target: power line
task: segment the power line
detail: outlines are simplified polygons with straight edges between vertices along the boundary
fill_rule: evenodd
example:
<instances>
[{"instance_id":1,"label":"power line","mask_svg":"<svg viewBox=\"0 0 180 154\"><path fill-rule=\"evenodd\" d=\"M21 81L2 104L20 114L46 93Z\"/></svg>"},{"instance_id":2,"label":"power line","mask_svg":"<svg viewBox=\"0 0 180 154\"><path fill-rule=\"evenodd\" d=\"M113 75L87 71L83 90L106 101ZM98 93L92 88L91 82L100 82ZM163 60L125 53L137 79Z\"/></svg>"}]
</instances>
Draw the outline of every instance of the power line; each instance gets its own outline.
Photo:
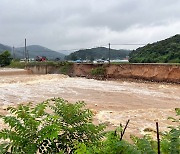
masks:
<instances>
[{"instance_id":1,"label":"power line","mask_svg":"<svg viewBox=\"0 0 180 154\"><path fill-rule=\"evenodd\" d=\"M62 49L57 51L72 51L77 50L75 51L81 50L92 49L93 48L104 47L108 45L109 44L106 45L96 46L84 48L80 48L70 49Z\"/></svg>"},{"instance_id":2,"label":"power line","mask_svg":"<svg viewBox=\"0 0 180 154\"><path fill-rule=\"evenodd\" d=\"M148 44L143 44L137 43L139 44L129 43L124 43L122 44L110 44L113 45L146 45Z\"/></svg>"},{"instance_id":3,"label":"power line","mask_svg":"<svg viewBox=\"0 0 180 154\"><path fill-rule=\"evenodd\" d=\"M17 43L16 47L20 47L24 46L24 42L22 42L18 44Z\"/></svg>"},{"instance_id":4,"label":"power line","mask_svg":"<svg viewBox=\"0 0 180 154\"><path fill-rule=\"evenodd\" d=\"M15 49L14 45L12 49L13 59L15 59Z\"/></svg>"},{"instance_id":5,"label":"power line","mask_svg":"<svg viewBox=\"0 0 180 154\"><path fill-rule=\"evenodd\" d=\"M109 60L109 65L110 63L110 46L111 44L109 42L108 46L109 44L109 54L108 52Z\"/></svg>"},{"instance_id":6,"label":"power line","mask_svg":"<svg viewBox=\"0 0 180 154\"><path fill-rule=\"evenodd\" d=\"M96 46L85 48L81 48L67 49L62 49L58 51L75 51L89 49L101 47L108 47L109 45L110 44L106 44L102 45ZM122 45L133 46L142 45L146 45L149 43L144 44L146 43L111 43L111 45Z\"/></svg>"}]
</instances>

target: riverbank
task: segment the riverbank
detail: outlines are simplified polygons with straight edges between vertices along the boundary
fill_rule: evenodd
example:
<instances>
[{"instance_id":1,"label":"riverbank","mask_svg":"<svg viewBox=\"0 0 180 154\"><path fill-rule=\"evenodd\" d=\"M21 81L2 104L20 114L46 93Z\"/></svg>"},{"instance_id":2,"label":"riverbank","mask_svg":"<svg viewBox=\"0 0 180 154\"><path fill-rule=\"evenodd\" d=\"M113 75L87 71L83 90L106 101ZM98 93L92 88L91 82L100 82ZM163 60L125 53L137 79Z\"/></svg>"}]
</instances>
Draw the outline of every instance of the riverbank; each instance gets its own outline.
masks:
<instances>
[{"instance_id":1,"label":"riverbank","mask_svg":"<svg viewBox=\"0 0 180 154\"><path fill-rule=\"evenodd\" d=\"M70 63L65 63L62 65L32 65L30 64L26 66L26 70L30 70L35 74L55 74L53 73L59 74L61 73L66 74L72 77L85 77L90 78L109 79L128 79L141 80L155 82L178 83L176 84L180 84L180 65L178 64L109 64L78 64L74 63L68 64ZM94 70L95 69L101 69L104 71L103 74L99 74L95 72L94 73L96 74L92 74L92 70Z\"/></svg>"}]
</instances>

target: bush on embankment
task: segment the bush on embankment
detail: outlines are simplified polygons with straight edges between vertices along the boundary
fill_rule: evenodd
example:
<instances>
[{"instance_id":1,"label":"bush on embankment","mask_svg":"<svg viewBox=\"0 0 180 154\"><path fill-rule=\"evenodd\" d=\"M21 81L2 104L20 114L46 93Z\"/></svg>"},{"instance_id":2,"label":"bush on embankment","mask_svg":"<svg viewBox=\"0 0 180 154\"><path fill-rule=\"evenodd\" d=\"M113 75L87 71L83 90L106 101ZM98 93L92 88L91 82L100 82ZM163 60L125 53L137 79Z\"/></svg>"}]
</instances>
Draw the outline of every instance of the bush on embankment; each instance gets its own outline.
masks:
<instances>
[{"instance_id":1,"label":"bush on embankment","mask_svg":"<svg viewBox=\"0 0 180 154\"><path fill-rule=\"evenodd\" d=\"M12 115L1 116L4 122L8 127L0 131L0 138L4 140L0 145L0 153L4 154L8 153L15 154L32 153L30 154L41 153L75 153L80 154L89 153L87 154L96 153L100 153L115 154L119 153L126 154L141 154L145 153L150 154L157 153L157 141L155 141L149 136L145 136L142 138L132 136L133 144L130 143L122 139L123 129L121 126L114 131L104 132L105 126L104 124L96 125L92 124L93 113L89 109L85 109L84 106L85 106L84 102L79 102L72 104L60 98L50 99L39 104L34 107L30 104L26 105L20 105L16 108L10 106L8 109ZM171 118L173 121L178 123L178 127L171 127L169 132L161 133L161 153L167 154L169 153L178 154L180 150L180 133L179 116L178 119ZM178 117L180 114L180 109L175 109Z\"/></svg>"},{"instance_id":2,"label":"bush on embankment","mask_svg":"<svg viewBox=\"0 0 180 154\"><path fill-rule=\"evenodd\" d=\"M72 70L73 65L74 64L69 62L65 62L61 64L60 69L60 73L62 74L69 75Z\"/></svg>"},{"instance_id":3,"label":"bush on embankment","mask_svg":"<svg viewBox=\"0 0 180 154\"><path fill-rule=\"evenodd\" d=\"M93 68L91 71L91 75L96 76L105 76L106 70L105 68L101 66L102 67Z\"/></svg>"},{"instance_id":4,"label":"bush on embankment","mask_svg":"<svg viewBox=\"0 0 180 154\"><path fill-rule=\"evenodd\" d=\"M26 63L24 62L16 61L12 60L14 61L11 61L10 65L7 67L14 68L19 68L24 69L26 65Z\"/></svg>"},{"instance_id":5,"label":"bush on embankment","mask_svg":"<svg viewBox=\"0 0 180 154\"><path fill-rule=\"evenodd\" d=\"M35 62L21 62L16 60L14 61L13 59L8 67L13 68L25 68L27 66L43 66L47 65L48 66L52 66L59 67L60 69L60 73L62 73L67 74L72 67L72 63L68 62L57 62L51 61L39 62L33 61Z\"/></svg>"}]
</instances>

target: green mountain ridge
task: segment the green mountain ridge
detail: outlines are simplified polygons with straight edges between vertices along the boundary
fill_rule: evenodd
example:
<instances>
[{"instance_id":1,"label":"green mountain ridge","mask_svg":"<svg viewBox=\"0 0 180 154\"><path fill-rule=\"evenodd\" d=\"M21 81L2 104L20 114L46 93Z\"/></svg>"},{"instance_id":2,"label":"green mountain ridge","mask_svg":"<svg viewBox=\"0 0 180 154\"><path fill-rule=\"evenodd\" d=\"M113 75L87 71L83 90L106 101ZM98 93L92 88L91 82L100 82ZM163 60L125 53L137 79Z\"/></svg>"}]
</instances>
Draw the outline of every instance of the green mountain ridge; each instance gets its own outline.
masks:
<instances>
[{"instance_id":1,"label":"green mountain ridge","mask_svg":"<svg viewBox=\"0 0 180 154\"><path fill-rule=\"evenodd\" d=\"M151 44L149 44L143 47L141 47L137 49L132 51L129 56L130 56L129 61L133 63L180 63L180 34L178 34L174 36Z\"/></svg>"},{"instance_id":2,"label":"green mountain ridge","mask_svg":"<svg viewBox=\"0 0 180 154\"><path fill-rule=\"evenodd\" d=\"M27 48L29 55L30 58L33 58L37 56L44 56L48 58L48 59L52 59L59 58L64 59L65 55L61 53L54 51L42 46L38 45L29 45L31 46L27 46ZM20 53L21 58L23 58L24 51L24 47L19 47L21 48L16 48L15 51L15 55L18 55Z\"/></svg>"},{"instance_id":3,"label":"green mountain ridge","mask_svg":"<svg viewBox=\"0 0 180 154\"><path fill-rule=\"evenodd\" d=\"M98 48L87 49L79 50L75 52L74 52L64 58L67 60L78 60L76 59L86 60L103 59L108 59L109 57L109 49L104 47L96 47ZM131 51L132 50L126 50L122 49L118 50L112 49L110 51L110 58L113 59L122 59L127 57L125 56L128 56Z\"/></svg>"},{"instance_id":4,"label":"green mountain ridge","mask_svg":"<svg viewBox=\"0 0 180 154\"><path fill-rule=\"evenodd\" d=\"M12 47L6 45L0 44L0 53L1 53L6 50L11 51L12 49Z\"/></svg>"},{"instance_id":5,"label":"green mountain ridge","mask_svg":"<svg viewBox=\"0 0 180 154\"><path fill-rule=\"evenodd\" d=\"M61 53L57 52L42 46L38 45L30 45L26 47L28 48L27 49L29 54L29 58L35 58L37 56L45 56L49 59L53 59L57 58L64 59L65 55ZM14 53L14 55L16 59L20 59L24 58L24 49L25 51L24 47L17 47L19 48L15 48ZM6 50L9 50L7 51L11 52L11 53L13 57L12 48L12 47L6 45L0 44L0 53L1 53Z\"/></svg>"}]
</instances>

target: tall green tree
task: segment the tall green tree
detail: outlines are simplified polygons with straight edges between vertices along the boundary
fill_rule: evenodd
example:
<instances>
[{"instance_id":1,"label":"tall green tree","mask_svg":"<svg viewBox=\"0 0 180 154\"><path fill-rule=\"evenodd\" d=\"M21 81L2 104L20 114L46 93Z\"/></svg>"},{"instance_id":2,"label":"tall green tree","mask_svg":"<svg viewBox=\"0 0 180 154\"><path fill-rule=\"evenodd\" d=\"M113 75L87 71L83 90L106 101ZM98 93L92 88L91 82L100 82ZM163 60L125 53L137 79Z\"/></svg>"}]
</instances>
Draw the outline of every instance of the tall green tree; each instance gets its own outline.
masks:
<instances>
[{"instance_id":1,"label":"tall green tree","mask_svg":"<svg viewBox=\"0 0 180 154\"><path fill-rule=\"evenodd\" d=\"M10 52L6 50L7 51L5 51L1 54L0 55L0 66L6 66L10 64L11 60L10 56L11 56Z\"/></svg>"}]
</instances>

